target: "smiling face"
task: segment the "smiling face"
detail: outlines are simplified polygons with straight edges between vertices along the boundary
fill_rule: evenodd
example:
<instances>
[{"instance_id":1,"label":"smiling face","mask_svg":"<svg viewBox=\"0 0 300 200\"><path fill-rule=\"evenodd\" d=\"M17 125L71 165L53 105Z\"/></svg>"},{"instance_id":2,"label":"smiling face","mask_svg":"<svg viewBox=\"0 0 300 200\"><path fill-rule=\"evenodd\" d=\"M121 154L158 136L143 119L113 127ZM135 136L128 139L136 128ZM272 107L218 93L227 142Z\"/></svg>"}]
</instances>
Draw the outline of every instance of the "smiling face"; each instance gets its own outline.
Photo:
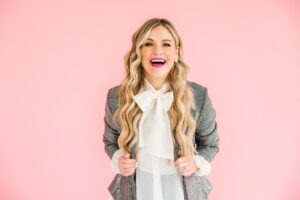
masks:
<instances>
[{"instance_id":1,"label":"smiling face","mask_svg":"<svg viewBox=\"0 0 300 200\"><path fill-rule=\"evenodd\" d=\"M142 65L144 69L145 73L145 77L156 89L160 89L161 86L165 81L170 71L174 65L174 61L178 59L178 49L176 46L175 41L170 32L163 26L159 25L159 26L153 28L150 32L149 36L146 40L141 47L141 53Z\"/></svg>"}]
</instances>

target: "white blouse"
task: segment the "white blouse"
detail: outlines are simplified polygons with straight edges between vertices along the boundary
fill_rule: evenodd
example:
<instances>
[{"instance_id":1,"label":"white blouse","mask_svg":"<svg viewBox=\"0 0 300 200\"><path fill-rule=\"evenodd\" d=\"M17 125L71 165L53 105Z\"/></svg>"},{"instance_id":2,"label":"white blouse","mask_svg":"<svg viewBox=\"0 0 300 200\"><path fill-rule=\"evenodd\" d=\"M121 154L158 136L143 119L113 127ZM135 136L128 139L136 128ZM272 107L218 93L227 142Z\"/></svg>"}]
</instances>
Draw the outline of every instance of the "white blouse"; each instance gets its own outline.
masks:
<instances>
[{"instance_id":1,"label":"white blouse","mask_svg":"<svg viewBox=\"0 0 300 200\"><path fill-rule=\"evenodd\" d=\"M181 174L177 171L173 155L173 145L172 136L169 119L167 113L173 101L173 92L167 92L168 88L167 82L164 84L161 89L156 90L146 78L145 80L145 91L138 94L133 97L137 104L143 112L139 125L139 136L137 158L138 164L136 170L136 188L137 200L184 200L183 182ZM194 160L199 170L194 174L200 176L208 175L211 170L211 165L206 159L199 155L194 155ZM118 158L124 154L121 150L117 150L112 157L112 168L115 173L120 173L118 166Z\"/></svg>"}]
</instances>

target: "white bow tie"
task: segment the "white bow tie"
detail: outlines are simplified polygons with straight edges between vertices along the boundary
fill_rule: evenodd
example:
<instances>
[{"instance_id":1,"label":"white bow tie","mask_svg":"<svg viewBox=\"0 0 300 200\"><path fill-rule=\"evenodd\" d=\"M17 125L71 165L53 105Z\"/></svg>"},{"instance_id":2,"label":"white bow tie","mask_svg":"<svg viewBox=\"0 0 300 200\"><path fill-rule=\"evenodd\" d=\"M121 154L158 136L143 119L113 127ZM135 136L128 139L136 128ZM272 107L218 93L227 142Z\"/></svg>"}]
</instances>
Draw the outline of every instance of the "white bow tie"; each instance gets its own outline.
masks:
<instances>
[{"instance_id":1,"label":"white bow tie","mask_svg":"<svg viewBox=\"0 0 300 200\"><path fill-rule=\"evenodd\" d=\"M151 154L158 157L168 159L174 159L173 152L173 143L172 136L169 119L167 113L172 103L173 99L173 92L163 93L163 90L153 91L147 90L138 94L133 97L135 101L143 112L139 125L139 147L146 146L147 151Z\"/></svg>"}]
</instances>

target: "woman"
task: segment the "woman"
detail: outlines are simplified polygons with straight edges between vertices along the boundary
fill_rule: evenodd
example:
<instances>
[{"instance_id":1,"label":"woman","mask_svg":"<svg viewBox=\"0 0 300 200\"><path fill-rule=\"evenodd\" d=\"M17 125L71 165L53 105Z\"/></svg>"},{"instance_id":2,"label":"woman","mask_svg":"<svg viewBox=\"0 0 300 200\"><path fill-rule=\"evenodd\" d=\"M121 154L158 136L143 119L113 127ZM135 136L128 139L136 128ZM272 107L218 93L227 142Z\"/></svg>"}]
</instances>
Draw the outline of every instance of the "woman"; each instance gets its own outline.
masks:
<instances>
[{"instance_id":1,"label":"woman","mask_svg":"<svg viewBox=\"0 0 300 200\"><path fill-rule=\"evenodd\" d=\"M176 30L169 20L154 18L145 22L134 34L132 38L132 47L125 57L126 76L121 85L112 88L108 91L105 113L105 132L103 138L105 145L105 151L112 160L112 165L116 175L108 189L115 200L205 200L213 187L206 177L211 169L210 163L218 151L219 138L217 132L217 124L215 120L216 113L208 96L207 88L198 84L187 80L188 65L183 61L182 48L182 42Z\"/></svg>"}]
</instances>

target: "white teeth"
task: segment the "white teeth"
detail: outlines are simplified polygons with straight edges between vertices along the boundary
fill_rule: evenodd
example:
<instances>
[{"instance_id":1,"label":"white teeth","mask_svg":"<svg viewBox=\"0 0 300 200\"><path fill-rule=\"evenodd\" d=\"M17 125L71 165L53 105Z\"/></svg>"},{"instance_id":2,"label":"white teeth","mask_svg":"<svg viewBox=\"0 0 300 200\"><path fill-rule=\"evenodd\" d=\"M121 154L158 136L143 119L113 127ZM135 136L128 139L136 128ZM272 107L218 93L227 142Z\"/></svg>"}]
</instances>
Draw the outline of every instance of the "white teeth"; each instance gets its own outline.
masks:
<instances>
[{"instance_id":1,"label":"white teeth","mask_svg":"<svg viewBox=\"0 0 300 200\"><path fill-rule=\"evenodd\" d=\"M163 59L152 59L151 62L165 62L165 60Z\"/></svg>"}]
</instances>

